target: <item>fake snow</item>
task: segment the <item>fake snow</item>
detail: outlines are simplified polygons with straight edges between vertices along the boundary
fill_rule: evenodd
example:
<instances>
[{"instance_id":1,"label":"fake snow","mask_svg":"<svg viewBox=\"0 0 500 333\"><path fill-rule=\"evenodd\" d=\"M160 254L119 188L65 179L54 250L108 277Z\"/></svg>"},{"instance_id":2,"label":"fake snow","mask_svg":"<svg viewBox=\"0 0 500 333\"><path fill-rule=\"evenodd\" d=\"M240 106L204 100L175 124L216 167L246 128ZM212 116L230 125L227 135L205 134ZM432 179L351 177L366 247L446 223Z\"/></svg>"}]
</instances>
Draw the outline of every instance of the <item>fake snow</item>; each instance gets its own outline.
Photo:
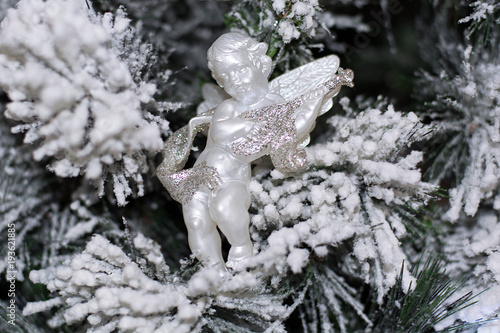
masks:
<instances>
[{"instance_id":1,"label":"fake snow","mask_svg":"<svg viewBox=\"0 0 500 333\"><path fill-rule=\"evenodd\" d=\"M290 267L293 273L301 273L308 261L309 255L309 251L305 249L293 249L290 253L287 258L287 263Z\"/></svg>"},{"instance_id":2,"label":"fake snow","mask_svg":"<svg viewBox=\"0 0 500 333\"><path fill-rule=\"evenodd\" d=\"M133 77L147 62L151 52L141 43L132 44L135 32L122 10L118 11L114 17L108 13L100 17L87 8L84 1L32 0L21 0L15 10L10 10L2 25L0 33L0 86L13 101L7 105L6 116L26 124L12 128L17 132L26 132L25 141L32 143L37 141L41 144L34 152L34 159L52 158L49 168L60 177L73 177L84 175L88 179L104 183L108 174L119 175L115 180L114 189L119 205L126 205L126 197L134 193L128 183L132 180L138 184L137 196L143 193L141 174L148 171L145 152L157 152L162 146L160 128L168 131L164 121L142 108L141 103L151 102L156 89L154 84L133 81Z\"/></svg>"}]
</instances>

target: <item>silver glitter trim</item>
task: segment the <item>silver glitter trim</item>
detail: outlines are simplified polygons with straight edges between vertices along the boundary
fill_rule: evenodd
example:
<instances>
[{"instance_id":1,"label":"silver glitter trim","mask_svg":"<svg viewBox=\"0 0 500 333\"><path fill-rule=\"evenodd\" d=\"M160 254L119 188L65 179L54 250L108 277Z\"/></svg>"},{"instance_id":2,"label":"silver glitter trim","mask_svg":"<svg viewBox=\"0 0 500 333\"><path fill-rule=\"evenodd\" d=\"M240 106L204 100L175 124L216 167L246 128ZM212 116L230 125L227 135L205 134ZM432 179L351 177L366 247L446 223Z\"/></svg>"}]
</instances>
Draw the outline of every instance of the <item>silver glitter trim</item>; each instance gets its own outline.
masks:
<instances>
[{"instance_id":1,"label":"silver glitter trim","mask_svg":"<svg viewBox=\"0 0 500 333\"><path fill-rule=\"evenodd\" d=\"M337 74L333 79L328 81L324 83L324 86L330 91L331 91L343 85L347 86L352 88L354 85L353 81L354 77L354 72L350 69L344 69L339 67L338 70Z\"/></svg>"},{"instance_id":2,"label":"silver glitter trim","mask_svg":"<svg viewBox=\"0 0 500 333\"><path fill-rule=\"evenodd\" d=\"M297 138L294 114L295 110L301 106L307 99L305 94L289 102L272 105L255 110L250 110L243 113L238 117L240 118L253 120L259 124L250 133L247 137L236 140L230 146L234 153L241 156L253 155L263 151L269 149L269 154L275 168L284 173L291 173L296 172L303 168L306 163L306 154L304 148L298 145ZM323 84L328 91L332 91L344 85L351 87L354 86L353 82L354 74L352 70L339 68L338 73L332 80L328 81Z\"/></svg>"},{"instance_id":3,"label":"silver glitter trim","mask_svg":"<svg viewBox=\"0 0 500 333\"><path fill-rule=\"evenodd\" d=\"M208 166L204 162L190 169L182 170L188 159L192 146L194 138L197 133L207 130L211 122L207 121L195 127L191 133L189 133L189 125L182 127L169 137L165 143L162 152L163 160L156 170L157 176L163 185L167 190L173 199L183 204L189 202L200 186L205 185L212 191L216 191L221 182L219 174L216 168ZM214 110L211 110L199 116L209 116L213 114Z\"/></svg>"},{"instance_id":4,"label":"silver glitter trim","mask_svg":"<svg viewBox=\"0 0 500 333\"><path fill-rule=\"evenodd\" d=\"M261 126L256 126L247 137L241 138L231 143L230 147L236 155L244 156L253 155L265 150L269 149L269 154L275 167L280 171L287 173L296 172L305 165L305 152L302 147L297 147L297 137L295 124L294 111L303 104L303 98L299 97L289 102L272 105L242 113L238 118L249 119L256 122Z\"/></svg>"},{"instance_id":5,"label":"silver glitter trim","mask_svg":"<svg viewBox=\"0 0 500 333\"><path fill-rule=\"evenodd\" d=\"M183 204L188 203L201 186L205 186L212 191L216 191L222 182L216 167L207 166L205 161L191 168L170 175L163 179L162 183L170 194L173 199Z\"/></svg>"}]
</instances>

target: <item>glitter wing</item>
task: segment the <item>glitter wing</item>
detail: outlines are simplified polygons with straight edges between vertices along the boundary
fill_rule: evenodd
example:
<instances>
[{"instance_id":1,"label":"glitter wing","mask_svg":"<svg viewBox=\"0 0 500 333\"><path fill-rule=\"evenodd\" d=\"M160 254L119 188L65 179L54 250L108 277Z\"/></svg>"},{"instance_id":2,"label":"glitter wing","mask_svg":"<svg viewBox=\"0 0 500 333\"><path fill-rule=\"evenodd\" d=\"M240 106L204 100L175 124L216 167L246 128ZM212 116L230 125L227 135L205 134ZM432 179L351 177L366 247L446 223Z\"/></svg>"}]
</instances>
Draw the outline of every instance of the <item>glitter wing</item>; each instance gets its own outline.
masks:
<instances>
[{"instance_id":1,"label":"glitter wing","mask_svg":"<svg viewBox=\"0 0 500 333\"><path fill-rule=\"evenodd\" d=\"M319 87L326 82L334 78L339 67L340 61L336 55L329 55L299 67L280 76L270 82L270 91L277 94L281 95L287 102L299 97L306 92L311 91ZM320 114L327 112L332 107L332 100L330 99L324 103L321 109ZM340 89L340 85L337 90L332 96L332 97L336 95Z\"/></svg>"}]
</instances>

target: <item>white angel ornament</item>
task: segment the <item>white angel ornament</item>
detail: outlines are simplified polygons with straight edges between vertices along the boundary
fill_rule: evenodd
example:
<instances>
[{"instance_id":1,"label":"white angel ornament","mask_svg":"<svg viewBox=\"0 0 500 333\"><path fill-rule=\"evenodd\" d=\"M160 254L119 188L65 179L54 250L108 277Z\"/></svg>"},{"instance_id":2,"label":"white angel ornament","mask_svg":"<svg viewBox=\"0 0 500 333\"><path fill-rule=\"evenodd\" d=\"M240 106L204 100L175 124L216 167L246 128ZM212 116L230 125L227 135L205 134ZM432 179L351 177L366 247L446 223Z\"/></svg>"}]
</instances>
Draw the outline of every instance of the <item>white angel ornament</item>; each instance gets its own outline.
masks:
<instances>
[{"instance_id":1,"label":"white angel ornament","mask_svg":"<svg viewBox=\"0 0 500 333\"><path fill-rule=\"evenodd\" d=\"M342 85L353 86L353 71L339 68L339 58L333 55L315 61L291 71L269 82L267 78L271 70L272 60L266 55L267 45L239 33L226 33L218 38L207 51L208 65L214 78L225 93L213 88L210 98L198 108L205 112L190 120L189 124L174 133L166 142L162 152L163 161L157 169L157 176L173 198L182 204L184 220L187 227L189 246L196 257L206 266L213 266L221 270L246 262L253 254L253 247L249 232L250 217L248 211L251 199L248 186L251 178L251 163L265 155L270 156L275 168L284 173L296 172L305 167L306 159L304 148L317 117L330 109L333 97L338 93ZM208 128L207 146L191 169L182 170L188 158L195 134ZM221 252L221 238L218 229L225 235L231 246L226 265Z\"/></svg>"}]
</instances>

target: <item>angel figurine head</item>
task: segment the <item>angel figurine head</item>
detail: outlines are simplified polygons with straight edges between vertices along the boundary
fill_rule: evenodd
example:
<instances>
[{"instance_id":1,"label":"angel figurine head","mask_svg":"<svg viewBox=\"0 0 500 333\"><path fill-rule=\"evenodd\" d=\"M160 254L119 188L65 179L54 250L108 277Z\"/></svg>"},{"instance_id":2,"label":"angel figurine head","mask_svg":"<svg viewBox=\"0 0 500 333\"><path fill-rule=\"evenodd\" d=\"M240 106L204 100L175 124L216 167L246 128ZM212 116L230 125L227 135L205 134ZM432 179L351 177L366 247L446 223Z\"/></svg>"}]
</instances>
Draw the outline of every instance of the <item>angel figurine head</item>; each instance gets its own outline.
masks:
<instances>
[{"instance_id":1,"label":"angel figurine head","mask_svg":"<svg viewBox=\"0 0 500 333\"><path fill-rule=\"evenodd\" d=\"M270 75L272 60L266 54L268 46L264 43L258 42L251 38L242 34L236 33L226 33L217 39L212 45L207 52L208 67L211 71L214 78L217 82L226 92L229 95L239 102L246 105L253 104L268 93L269 89L267 77Z\"/></svg>"}]
</instances>

